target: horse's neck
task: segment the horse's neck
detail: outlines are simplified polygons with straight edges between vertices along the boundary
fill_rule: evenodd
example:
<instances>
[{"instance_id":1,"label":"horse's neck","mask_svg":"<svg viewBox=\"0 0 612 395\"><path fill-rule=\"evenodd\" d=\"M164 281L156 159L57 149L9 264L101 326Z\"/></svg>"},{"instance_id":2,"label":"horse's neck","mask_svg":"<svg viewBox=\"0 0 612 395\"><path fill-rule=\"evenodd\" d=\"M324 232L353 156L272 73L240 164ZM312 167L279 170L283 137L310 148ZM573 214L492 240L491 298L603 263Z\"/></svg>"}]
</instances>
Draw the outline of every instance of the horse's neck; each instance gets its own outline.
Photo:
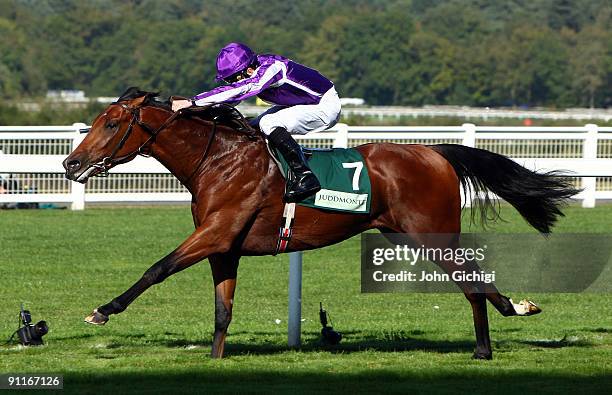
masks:
<instances>
[{"instance_id":1,"label":"horse's neck","mask_svg":"<svg viewBox=\"0 0 612 395\"><path fill-rule=\"evenodd\" d=\"M213 124L205 121L185 119L187 120L177 120L176 125L159 134L153 147L152 155L167 168L194 194L195 186L201 184L201 179L195 173L206 174L206 167L214 162L214 169L223 171L235 166L249 166L240 163L242 155L240 151L247 149L254 149L259 146L266 146L259 141L255 142L248 141L246 137L225 126L217 125L213 140L203 159L213 128Z\"/></svg>"}]
</instances>

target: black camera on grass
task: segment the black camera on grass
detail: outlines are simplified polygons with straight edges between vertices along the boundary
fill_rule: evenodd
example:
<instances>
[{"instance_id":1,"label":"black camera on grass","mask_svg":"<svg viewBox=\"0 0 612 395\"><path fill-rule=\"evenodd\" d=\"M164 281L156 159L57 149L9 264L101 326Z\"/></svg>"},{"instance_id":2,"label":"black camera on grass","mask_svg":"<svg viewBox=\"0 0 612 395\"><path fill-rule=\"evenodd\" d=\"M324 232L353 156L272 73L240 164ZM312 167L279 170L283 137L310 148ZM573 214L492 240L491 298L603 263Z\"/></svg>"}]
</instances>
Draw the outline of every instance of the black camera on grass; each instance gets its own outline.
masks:
<instances>
[{"instance_id":1,"label":"black camera on grass","mask_svg":"<svg viewBox=\"0 0 612 395\"><path fill-rule=\"evenodd\" d=\"M321 301L320 306L319 316L322 327L321 333L323 342L327 344L335 345L341 342L342 336L341 332L334 331L332 326L328 326L328 313L324 310Z\"/></svg>"},{"instance_id":2,"label":"black camera on grass","mask_svg":"<svg viewBox=\"0 0 612 395\"><path fill-rule=\"evenodd\" d=\"M21 344L26 346L31 345L43 345L43 336L48 333L48 326L46 322L42 320L33 325L30 311L26 309L25 311L22 303L19 318L21 327L16 332L19 338Z\"/></svg>"}]
</instances>

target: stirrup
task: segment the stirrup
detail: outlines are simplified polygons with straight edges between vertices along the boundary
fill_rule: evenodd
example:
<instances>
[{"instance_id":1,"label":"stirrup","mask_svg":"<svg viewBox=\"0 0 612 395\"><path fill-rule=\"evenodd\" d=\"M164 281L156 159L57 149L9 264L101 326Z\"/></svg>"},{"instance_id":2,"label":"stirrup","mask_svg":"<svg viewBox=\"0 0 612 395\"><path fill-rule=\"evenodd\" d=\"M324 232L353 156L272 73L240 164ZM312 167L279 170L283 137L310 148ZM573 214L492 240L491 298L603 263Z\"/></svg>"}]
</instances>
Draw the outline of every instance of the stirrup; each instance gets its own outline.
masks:
<instances>
[{"instance_id":1,"label":"stirrup","mask_svg":"<svg viewBox=\"0 0 612 395\"><path fill-rule=\"evenodd\" d=\"M284 194L283 201L286 203L298 203L316 194L320 189L321 188L313 188L315 189L300 191L299 194L298 194L291 196L290 194L291 192L295 192L297 193L297 191L291 191Z\"/></svg>"},{"instance_id":2,"label":"stirrup","mask_svg":"<svg viewBox=\"0 0 612 395\"><path fill-rule=\"evenodd\" d=\"M303 173L303 175L314 177L316 183L309 188L300 187L300 183L294 179L287 182L286 189L283 200L288 203L296 203L301 201L315 194L321 190L321 186L317 178L313 173L309 171L308 173Z\"/></svg>"}]
</instances>

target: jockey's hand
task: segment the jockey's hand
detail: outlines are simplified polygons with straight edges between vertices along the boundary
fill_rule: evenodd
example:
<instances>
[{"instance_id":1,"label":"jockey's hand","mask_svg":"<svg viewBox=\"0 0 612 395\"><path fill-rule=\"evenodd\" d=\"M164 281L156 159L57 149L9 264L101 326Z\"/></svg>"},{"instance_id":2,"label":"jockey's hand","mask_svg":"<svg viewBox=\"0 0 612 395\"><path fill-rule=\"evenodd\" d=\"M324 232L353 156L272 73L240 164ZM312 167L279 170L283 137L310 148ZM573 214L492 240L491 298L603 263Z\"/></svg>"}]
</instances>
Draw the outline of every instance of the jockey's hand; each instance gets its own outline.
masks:
<instances>
[{"instance_id":1,"label":"jockey's hand","mask_svg":"<svg viewBox=\"0 0 612 395\"><path fill-rule=\"evenodd\" d=\"M173 111L177 111L183 108L191 107L192 105L192 101L188 100L176 100L172 101L172 109Z\"/></svg>"}]
</instances>

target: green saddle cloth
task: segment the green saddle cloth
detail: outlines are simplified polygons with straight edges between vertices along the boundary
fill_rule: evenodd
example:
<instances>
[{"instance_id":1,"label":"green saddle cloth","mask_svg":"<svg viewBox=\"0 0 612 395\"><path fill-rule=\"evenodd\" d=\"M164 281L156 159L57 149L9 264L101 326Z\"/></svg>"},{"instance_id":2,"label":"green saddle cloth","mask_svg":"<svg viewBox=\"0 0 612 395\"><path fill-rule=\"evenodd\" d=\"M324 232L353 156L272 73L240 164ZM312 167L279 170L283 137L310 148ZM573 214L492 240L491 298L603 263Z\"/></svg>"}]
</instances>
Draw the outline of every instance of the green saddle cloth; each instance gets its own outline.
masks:
<instances>
[{"instance_id":1,"label":"green saddle cloth","mask_svg":"<svg viewBox=\"0 0 612 395\"><path fill-rule=\"evenodd\" d=\"M336 211L356 213L370 213L371 185L367 167L362 156L357 150L336 148L332 149L313 149L303 148L309 166L318 179L322 188L318 193L298 203L300 205L321 209ZM287 163L275 148L274 153L281 166L283 175L287 177Z\"/></svg>"}]
</instances>

